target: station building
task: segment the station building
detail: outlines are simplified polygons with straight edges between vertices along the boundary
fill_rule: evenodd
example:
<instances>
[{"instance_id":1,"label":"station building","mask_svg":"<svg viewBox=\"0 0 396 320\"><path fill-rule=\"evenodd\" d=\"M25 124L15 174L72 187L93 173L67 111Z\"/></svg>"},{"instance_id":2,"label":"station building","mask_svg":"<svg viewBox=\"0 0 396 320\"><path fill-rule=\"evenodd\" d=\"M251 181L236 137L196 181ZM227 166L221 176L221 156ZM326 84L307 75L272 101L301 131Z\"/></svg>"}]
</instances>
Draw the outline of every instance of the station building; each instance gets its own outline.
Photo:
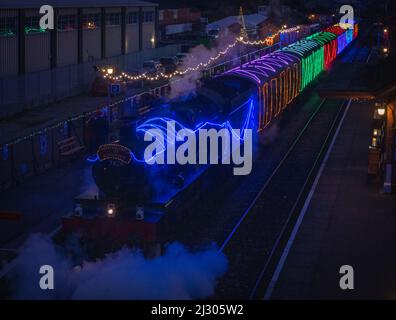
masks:
<instances>
[{"instance_id":1,"label":"station building","mask_svg":"<svg viewBox=\"0 0 396 320\"><path fill-rule=\"evenodd\" d=\"M0 5L0 77L19 75L98 60L132 53L155 47L157 42L158 28L158 4L137 0L50 0L46 1L30 0L1 0ZM39 24L41 15L38 10L43 4L50 5L54 8L54 30L41 30Z\"/></svg>"}]
</instances>

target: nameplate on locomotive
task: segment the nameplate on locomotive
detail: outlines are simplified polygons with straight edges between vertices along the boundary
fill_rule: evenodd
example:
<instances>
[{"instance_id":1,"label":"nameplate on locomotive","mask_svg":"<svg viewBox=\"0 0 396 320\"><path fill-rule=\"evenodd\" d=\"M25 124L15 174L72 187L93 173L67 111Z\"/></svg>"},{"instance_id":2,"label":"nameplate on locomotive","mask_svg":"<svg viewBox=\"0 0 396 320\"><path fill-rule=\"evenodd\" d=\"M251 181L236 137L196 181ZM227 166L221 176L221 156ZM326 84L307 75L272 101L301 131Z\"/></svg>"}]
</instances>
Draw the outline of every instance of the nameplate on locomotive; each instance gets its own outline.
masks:
<instances>
[{"instance_id":1,"label":"nameplate on locomotive","mask_svg":"<svg viewBox=\"0 0 396 320\"><path fill-rule=\"evenodd\" d=\"M121 162L125 164L129 164L130 163L132 159L131 155L131 151L127 148L121 145L115 144L106 144L99 147L98 154L100 161L111 160L116 160Z\"/></svg>"}]
</instances>

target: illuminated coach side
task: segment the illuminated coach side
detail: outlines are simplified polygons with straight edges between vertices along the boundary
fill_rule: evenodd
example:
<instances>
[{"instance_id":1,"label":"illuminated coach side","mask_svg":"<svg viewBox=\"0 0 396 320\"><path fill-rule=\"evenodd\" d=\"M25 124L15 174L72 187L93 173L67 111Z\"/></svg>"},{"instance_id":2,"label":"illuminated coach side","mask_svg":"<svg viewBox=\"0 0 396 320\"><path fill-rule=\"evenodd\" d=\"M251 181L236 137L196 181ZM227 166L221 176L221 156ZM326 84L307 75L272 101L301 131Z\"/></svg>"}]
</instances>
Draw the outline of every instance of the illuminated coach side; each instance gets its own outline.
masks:
<instances>
[{"instance_id":1,"label":"illuminated coach side","mask_svg":"<svg viewBox=\"0 0 396 320\"><path fill-rule=\"evenodd\" d=\"M315 41L311 40L304 39L286 47L281 49L283 51L291 53L295 55L301 59L301 81L299 90L302 91L323 71L324 67L324 47Z\"/></svg>"},{"instance_id":2,"label":"illuminated coach side","mask_svg":"<svg viewBox=\"0 0 396 320\"><path fill-rule=\"evenodd\" d=\"M300 74L299 66L300 60L294 55L284 52L277 51L260 58L228 71L226 74L232 74L242 78L247 78L257 86L259 99L258 116L258 130L260 131L266 127L270 122L274 118L290 103L299 92Z\"/></svg>"},{"instance_id":3,"label":"illuminated coach side","mask_svg":"<svg viewBox=\"0 0 396 320\"><path fill-rule=\"evenodd\" d=\"M324 47L324 69L328 69L333 61L335 60L337 56L337 52L338 44L337 35L333 33L324 31L325 32L318 32L306 38L317 42Z\"/></svg>"}]
</instances>

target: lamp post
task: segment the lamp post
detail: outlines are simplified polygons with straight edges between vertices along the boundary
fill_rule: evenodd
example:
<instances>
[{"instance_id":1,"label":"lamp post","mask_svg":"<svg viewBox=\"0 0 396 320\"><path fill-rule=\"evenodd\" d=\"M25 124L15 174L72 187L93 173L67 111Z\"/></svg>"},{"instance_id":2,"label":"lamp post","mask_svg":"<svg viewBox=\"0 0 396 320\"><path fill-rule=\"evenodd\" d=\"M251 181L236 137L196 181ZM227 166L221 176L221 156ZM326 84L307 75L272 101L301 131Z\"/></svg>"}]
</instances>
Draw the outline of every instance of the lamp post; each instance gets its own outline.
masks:
<instances>
[{"instance_id":1,"label":"lamp post","mask_svg":"<svg viewBox=\"0 0 396 320\"><path fill-rule=\"evenodd\" d=\"M383 116L384 116L386 111L386 107L383 106L377 109L377 111L378 115L382 117Z\"/></svg>"},{"instance_id":2,"label":"lamp post","mask_svg":"<svg viewBox=\"0 0 396 320\"><path fill-rule=\"evenodd\" d=\"M375 103L374 117L373 115L374 120L372 132L371 142L369 147L368 164L368 174L374 176L378 175L382 166L383 143L385 122L384 120L386 112L386 103L382 102Z\"/></svg>"},{"instance_id":3,"label":"lamp post","mask_svg":"<svg viewBox=\"0 0 396 320\"><path fill-rule=\"evenodd\" d=\"M375 111L374 118L377 119L383 119L386 114L386 110L387 106L386 102L379 102L375 103Z\"/></svg>"},{"instance_id":4,"label":"lamp post","mask_svg":"<svg viewBox=\"0 0 396 320\"><path fill-rule=\"evenodd\" d=\"M395 155L395 145L394 141L395 137L394 132L394 125L395 121L393 105L392 103L384 102L376 102L375 105L375 111L374 118L378 123L377 127L381 130L373 131L373 141L375 140L384 157L382 163L384 171L384 180L383 191L388 194L393 192L393 174Z\"/></svg>"}]
</instances>

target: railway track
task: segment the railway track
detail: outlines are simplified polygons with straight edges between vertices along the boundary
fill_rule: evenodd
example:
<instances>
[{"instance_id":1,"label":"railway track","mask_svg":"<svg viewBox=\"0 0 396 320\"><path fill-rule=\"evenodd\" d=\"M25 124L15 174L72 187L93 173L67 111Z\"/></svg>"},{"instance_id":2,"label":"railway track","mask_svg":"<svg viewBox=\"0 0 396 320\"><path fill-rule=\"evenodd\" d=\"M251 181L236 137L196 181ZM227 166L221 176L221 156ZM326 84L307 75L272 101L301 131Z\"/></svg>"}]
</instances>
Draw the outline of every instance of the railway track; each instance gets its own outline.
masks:
<instances>
[{"instance_id":1,"label":"railway track","mask_svg":"<svg viewBox=\"0 0 396 320\"><path fill-rule=\"evenodd\" d=\"M285 209L290 207L290 201L293 197L292 192L296 193L290 183L297 186L301 181L305 171L309 168L307 154L312 154L313 148L317 150L317 145L328 130L325 126L332 123L342 108L339 102L329 102L318 99L318 106L306 114L300 121L304 121L305 125L294 131L297 138L291 139L287 145L283 140L276 143L285 143L286 147L276 158L281 159L277 166L271 167L266 166L263 162L253 176L241 186L243 193L238 190L232 195L222 200L232 206L234 212L229 212L227 206L215 204L203 212L202 207L196 207L196 221L191 220L191 215L185 216L189 223L198 227L192 232L185 233L185 227L181 233L175 232L175 239L191 247L200 247L206 241L214 241L222 244L221 248L227 256L230 262L230 270L220 284L216 297L223 298L248 298L256 283L260 274L262 267L267 260L258 257L268 257L269 249L274 246L276 238L285 222ZM284 172L285 166L295 159L295 151L301 147L303 141L307 144L307 136L312 132L322 132L321 136L315 135L311 147L308 146L295 164L295 168L302 168L300 163L308 162L297 178L292 175L294 171L293 167L289 173ZM265 223L264 230L260 235L265 237L265 246L256 246L254 241L263 241L257 238L257 230L248 227L251 223L256 224L255 228ZM279 173L283 173L282 178L290 194L283 194L283 185L278 185L277 193L273 190L274 182L279 180ZM258 270L254 272L249 271L250 276L245 280L244 273L233 267L242 263L246 264L247 269ZM245 240L259 250L252 255L245 248ZM270 199L269 205L264 203L265 209L256 207L263 206L263 196ZM13 267L11 262L9 269L1 274L1 278ZM222 220L215 222L211 220L215 216ZM235 285L229 282L229 278L236 280ZM267 151L280 152L271 147ZM257 257L253 264L249 257ZM210 224L218 224L212 230ZM282 214L273 214L272 209ZM288 115L295 120L295 114ZM254 166L258 166L260 162L255 162ZM177 225L185 225L186 221ZM265 161L265 157L258 160ZM235 193L239 198L235 200ZM270 196L276 194L277 198ZM304 103L300 108L304 109ZM228 231L228 236L224 239ZM261 182L266 181L265 185ZM246 252L245 256L241 253Z\"/></svg>"},{"instance_id":2,"label":"railway track","mask_svg":"<svg viewBox=\"0 0 396 320\"><path fill-rule=\"evenodd\" d=\"M214 242L221 243L227 233L239 218L242 210L253 198L262 184L262 181L267 178L274 169L279 161L287 151L289 147L304 125L317 111L320 98L315 95L311 96L304 95L302 100L288 110L278 122L279 130L276 135L280 136L275 141L276 147L275 149L273 143L264 149L264 155L256 160L262 163L258 168L254 166L255 172L246 179L245 183L241 183L241 178L234 176L231 178L237 180L224 190L220 189L212 197L215 201L208 207L196 206L190 214L185 216L185 221L179 221L174 225L175 229L170 232L174 237L169 241L179 241L192 249L201 247L207 243ZM14 267L14 263L12 262L0 271L0 296L6 296L8 292L5 275ZM227 203L232 206L234 210L233 214L229 214L227 207L224 203ZM233 194L229 193L236 186L240 187ZM193 230L184 227L187 225L195 225ZM270 151L272 160L268 162L268 154ZM235 193L239 198L235 202ZM281 127L288 127L285 132ZM243 195L239 189L244 190ZM249 188L245 187L249 184Z\"/></svg>"},{"instance_id":3,"label":"railway track","mask_svg":"<svg viewBox=\"0 0 396 320\"><path fill-rule=\"evenodd\" d=\"M244 211L230 232L224 240L220 248L225 254L229 260L229 269L227 273L221 280L216 292L215 298L252 299L263 297L264 291L270 280L275 267L292 229L311 185L337 125L346 109L346 101L332 101L322 100L319 106L311 116L276 168Z\"/></svg>"}]
</instances>

